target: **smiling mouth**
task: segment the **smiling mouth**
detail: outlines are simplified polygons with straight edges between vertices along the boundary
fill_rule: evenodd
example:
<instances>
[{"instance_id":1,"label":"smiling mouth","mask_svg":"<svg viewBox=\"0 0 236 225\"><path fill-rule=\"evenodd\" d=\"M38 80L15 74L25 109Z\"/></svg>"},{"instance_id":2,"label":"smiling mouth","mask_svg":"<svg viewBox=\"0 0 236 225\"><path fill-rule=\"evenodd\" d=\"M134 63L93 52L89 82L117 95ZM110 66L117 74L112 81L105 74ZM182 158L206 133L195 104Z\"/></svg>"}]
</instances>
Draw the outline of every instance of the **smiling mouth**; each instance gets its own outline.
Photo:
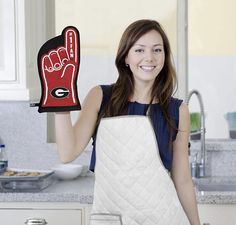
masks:
<instances>
[{"instance_id":1,"label":"smiling mouth","mask_svg":"<svg viewBox=\"0 0 236 225\"><path fill-rule=\"evenodd\" d=\"M148 72L153 70L157 67L155 66L140 66L140 67L143 71L147 71Z\"/></svg>"}]
</instances>

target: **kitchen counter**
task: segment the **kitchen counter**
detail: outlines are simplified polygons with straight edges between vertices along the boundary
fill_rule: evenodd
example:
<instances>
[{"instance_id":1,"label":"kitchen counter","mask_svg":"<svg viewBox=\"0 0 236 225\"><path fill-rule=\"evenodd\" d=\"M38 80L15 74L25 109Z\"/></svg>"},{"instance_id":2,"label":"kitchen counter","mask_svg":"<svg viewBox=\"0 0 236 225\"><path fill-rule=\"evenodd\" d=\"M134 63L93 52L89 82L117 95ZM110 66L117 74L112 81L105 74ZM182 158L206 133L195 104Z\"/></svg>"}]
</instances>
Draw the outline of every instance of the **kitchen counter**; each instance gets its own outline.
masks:
<instances>
[{"instance_id":1,"label":"kitchen counter","mask_svg":"<svg viewBox=\"0 0 236 225\"><path fill-rule=\"evenodd\" d=\"M212 192L202 192L196 191L196 196L198 204L236 204L236 192L216 192L210 191Z\"/></svg>"},{"instance_id":2,"label":"kitchen counter","mask_svg":"<svg viewBox=\"0 0 236 225\"><path fill-rule=\"evenodd\" d=\"M79 177L74 180L63 181L54 179L52 184L45 189L39 192L15 193L17 192L10 193L6 193L0 192L0 202L77 202L83 204L92 204L93 200L94 179L93 175L85 177Z\"/></svg>"},{"instance_id":3,"label":"kitchen counter","mask_svg":"<svg viewBox=\"0 0 236 225\"><path fill-rule=\"evenodd\" d=\"M196 194L197 200L199 204L236 204L236 190L232 191L233 192L227 191L198 191L196 188ZM195 185L196 184L209 185L223 185L236 185L236 177L229 177L223 176L225 177L209 177L201 178L194 180Z\"/></svg>"},{"instance_id":4,"label":"kitchen counter","mask_svg":"<svg viewBox=\"0 0 236 225\"><path fill-rule=\"evenodd\" d=\"M94 177L95 176L91 175L86 177L78 177L77 179L68 181L60 181L56 179L54 180L52 185L45 189L40 192L32 193L0 193L0 202L77 202L83 204L92 204L93 200ZM236 191L232 192L201 192L196 190L197 200L199 204L236 204ZM202 183L206 182L206 179L202 179L198 181Z\"/></svg>"}]
</instances>

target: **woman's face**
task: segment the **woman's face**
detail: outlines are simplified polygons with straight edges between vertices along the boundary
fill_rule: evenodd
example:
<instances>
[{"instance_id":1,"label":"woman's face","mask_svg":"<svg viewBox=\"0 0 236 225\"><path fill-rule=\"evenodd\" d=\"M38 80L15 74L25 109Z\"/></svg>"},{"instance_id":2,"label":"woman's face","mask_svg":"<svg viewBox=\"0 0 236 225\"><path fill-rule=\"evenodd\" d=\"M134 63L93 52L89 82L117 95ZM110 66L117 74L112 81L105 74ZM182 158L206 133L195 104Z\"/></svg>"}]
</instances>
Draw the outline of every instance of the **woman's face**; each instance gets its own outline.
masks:
<instances>
[{"instance_id":1,"label":"woman's face","mask_svg":"<svg viewBox=\"0 0 236 225\"><path fill-rule=\"evenodd\" d=\"M131 47L125 60L126 64L128 64L133 74L135 80L150 82L154 82L155 79L158 75L163 67L164 63L165 57L163 42L161 35L156 31L152 30L147 33L143 35L140 39L138 39L136 43Z\"/></svg>"}]
</instances>

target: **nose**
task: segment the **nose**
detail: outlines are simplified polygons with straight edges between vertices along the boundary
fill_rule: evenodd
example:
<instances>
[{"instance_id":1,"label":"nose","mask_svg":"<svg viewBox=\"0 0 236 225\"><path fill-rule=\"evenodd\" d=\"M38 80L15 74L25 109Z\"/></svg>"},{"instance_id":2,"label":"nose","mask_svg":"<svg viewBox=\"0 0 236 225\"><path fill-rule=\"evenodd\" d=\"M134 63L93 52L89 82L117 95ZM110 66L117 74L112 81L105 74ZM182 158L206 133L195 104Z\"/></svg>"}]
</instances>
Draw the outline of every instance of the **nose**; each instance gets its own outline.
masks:
<instances>
[{"instance_id":1,"label":"nose","mask_svg":"<svg viewBox=\"0 0 236 225\"><path fill-rule=\"evenodd\" d=\"M154 59L154 55L153 51L149 50L150 51L146 51L145 56L145 61L150 62L152 62Z\"/></svg>"}]
</instances>

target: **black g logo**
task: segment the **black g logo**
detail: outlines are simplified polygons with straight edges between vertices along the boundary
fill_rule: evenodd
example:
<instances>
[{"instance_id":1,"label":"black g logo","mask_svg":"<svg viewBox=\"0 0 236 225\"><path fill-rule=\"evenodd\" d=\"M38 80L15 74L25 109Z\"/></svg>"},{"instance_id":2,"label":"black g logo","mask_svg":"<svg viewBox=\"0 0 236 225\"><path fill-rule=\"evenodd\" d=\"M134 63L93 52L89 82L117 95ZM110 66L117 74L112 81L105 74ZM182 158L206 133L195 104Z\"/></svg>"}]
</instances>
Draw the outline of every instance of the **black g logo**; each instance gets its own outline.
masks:
<instances>
[{"instance_id":1,"label":"black g logo","mask_svg":"<svg viewBox=\"0 0 236 225\"><path fill-rule=\"evenodd\" d=\"M56 98L64 98L68 96L69 94L69 90L67 88L61 87L56 87L58 88L54 88L51 92L51 95Z\"/></svg>"}]
</instances>

